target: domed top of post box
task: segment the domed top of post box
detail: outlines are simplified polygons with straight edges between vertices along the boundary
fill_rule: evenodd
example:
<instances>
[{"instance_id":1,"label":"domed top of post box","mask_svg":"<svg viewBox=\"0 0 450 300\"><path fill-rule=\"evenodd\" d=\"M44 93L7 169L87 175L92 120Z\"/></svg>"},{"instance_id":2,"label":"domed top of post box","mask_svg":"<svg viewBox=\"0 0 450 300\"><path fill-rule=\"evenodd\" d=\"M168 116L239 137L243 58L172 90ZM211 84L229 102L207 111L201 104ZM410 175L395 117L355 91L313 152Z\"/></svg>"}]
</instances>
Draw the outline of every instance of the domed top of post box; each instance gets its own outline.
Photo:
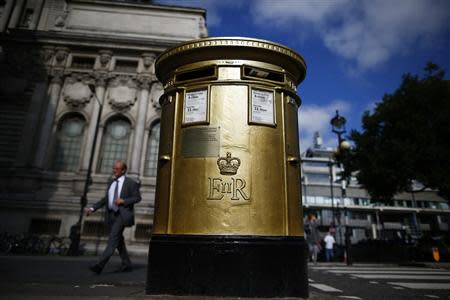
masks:
<instances>
[{"instance_id":1,"label":"domed top of post box","mask_svg":"<svg viewBox=\"0 0 450 300\"><path fill-rule=\"evenodd\" d=\"M178 45L163 52L157 59L155 64L156 68L156 74L159 80L165 84L175 70L181 66L202 61L213 60L253 60L268 63L282 67L294 77L296 85L303 81L306 71L306 65L303 57L288 47L270 41L243 37L214 37L189 41Z\"/></svg>"}]
</instances>

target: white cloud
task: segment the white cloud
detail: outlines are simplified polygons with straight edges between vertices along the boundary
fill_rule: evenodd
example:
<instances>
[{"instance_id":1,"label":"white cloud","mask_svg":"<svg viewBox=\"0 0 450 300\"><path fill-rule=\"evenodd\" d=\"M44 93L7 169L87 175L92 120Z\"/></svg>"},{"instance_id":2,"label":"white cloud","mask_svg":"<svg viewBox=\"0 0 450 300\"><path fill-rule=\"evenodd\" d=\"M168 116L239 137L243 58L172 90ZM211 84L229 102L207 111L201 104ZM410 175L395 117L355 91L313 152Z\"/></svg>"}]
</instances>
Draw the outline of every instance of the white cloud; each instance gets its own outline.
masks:
<instances>
[{"instance_id":1,"label":"white cloud","mask_svg":"<svg viewBox=\"0 0 450 300\"><path fill-rule=\"evenodd\" d=\"M323 140L323 147L335 147L337 142L336 137L331 131L331 127L330 122L331 118L335 116L336 110L339 110L339 114L345 115L350 112L351 107L348 101L336 100L325 106L311 105L301 105L299 112L300 145L302 152L313 145L313 139L314 133L318 131L321 135Z\"/></svg>"},{"instance_id":2,"label":"white cloud","mask_svg":"<svg viewBox=\"0 0 450 300\"><path fill-rule=\"evenodd\" d=\"M282 1L264 0L254 0L251 5L252 15L256 24L272 24L283 26L286 31L297 27L301 37L305 36L302 32L311 30L320 36L324 44L329 50L351 62L358 68L363 70L375 67L386 62L395 55L407 51L413 51L418 46L433 47L432 38L450 31L448 23L450 16L450 0L435 0L431 1L423 0L365 0L361 1L351 0L305 0L301 1L289 0Z\"/></svg>"},{"instance_id":3,"label":"white cloud","mask_svg":"<svg viewBox=\"0 0 450 300\"><path fill-rule=\"evenodd\" d=\"M350 0L309 1L287 0L282 1L272 0L255 0L252 4L252 14L255 21L261 24L268 20L270 20L280 24L290 25L294 21L304 21L316 23L320 23L321 22L332 13L333 13Z\"/></svg>"}]
</instances>

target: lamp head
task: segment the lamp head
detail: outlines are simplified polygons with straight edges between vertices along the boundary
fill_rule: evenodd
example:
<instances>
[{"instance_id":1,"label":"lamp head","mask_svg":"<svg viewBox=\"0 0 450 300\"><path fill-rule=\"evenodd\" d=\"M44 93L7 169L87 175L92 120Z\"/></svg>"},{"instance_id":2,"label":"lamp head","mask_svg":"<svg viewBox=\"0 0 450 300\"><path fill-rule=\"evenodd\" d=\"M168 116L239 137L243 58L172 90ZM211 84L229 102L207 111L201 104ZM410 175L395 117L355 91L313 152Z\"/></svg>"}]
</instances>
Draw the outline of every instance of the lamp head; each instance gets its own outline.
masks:
<instances>
[{"instance_id":1,"label":"lamp head","mask_svg":"<svg viewBox=\"0 0 450 300\"><path fill-rule=\"evenodd\" d=\"M343 150L347 150L351 148L351 147L350 143L346 140L343 140L340 145L339 148Z\"/></svg>"},{"instance_id":2,"label":"lamp head","mask_svg":"<svg viewBox=\"0 0 450 300\"><path fill-rule=\"evenodd\" d=\"M336 114L330 121L331 126L332 124L332 128L333 132L338 133L343 133L346 131L345 128L346 120L344 117L340 116L338 110L336 110Z\"/></svg>"}]
</instances>

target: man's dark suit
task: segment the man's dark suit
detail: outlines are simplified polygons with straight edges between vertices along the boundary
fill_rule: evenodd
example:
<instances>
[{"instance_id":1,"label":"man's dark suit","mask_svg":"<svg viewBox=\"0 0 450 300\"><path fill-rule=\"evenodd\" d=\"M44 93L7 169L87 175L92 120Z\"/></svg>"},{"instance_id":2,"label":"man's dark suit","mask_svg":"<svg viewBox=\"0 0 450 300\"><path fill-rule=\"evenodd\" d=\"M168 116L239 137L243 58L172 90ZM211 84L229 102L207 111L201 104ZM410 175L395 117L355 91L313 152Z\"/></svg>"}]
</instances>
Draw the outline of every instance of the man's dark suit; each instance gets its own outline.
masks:
<instances>
[{"instance_id":1,"label":"man's dark suit","mask_svg":"<svg viewBox=\"0 0 450 300\"><path fill-rule=\"evenodd\" d=\"M116 248L118 249L122 262L122 268L131 268L131 263L126 248L123 236L123 232L126 227L134 225L134 204L141 201L141 197L139 189L139 184L127 177L125 177L119 197L124 200L124 204L119 206L117 213L108 208L109 190L114 181L111 181L108 185L105 196L91 207L95 211L105 206L105 221L109 229L109 237L107 247L106 247L97 264L101 271L109 259L113 254Z\"/></svg>"}]
</instances>

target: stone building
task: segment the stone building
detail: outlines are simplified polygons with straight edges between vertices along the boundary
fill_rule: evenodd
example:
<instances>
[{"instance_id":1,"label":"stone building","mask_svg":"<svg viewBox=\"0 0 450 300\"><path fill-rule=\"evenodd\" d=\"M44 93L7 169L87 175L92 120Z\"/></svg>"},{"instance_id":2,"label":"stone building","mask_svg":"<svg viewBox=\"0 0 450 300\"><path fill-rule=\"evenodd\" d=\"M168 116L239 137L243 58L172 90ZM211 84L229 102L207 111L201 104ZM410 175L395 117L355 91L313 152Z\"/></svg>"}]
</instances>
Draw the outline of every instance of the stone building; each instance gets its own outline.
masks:
<instances>
[{"instance_id":1,"label":"stone building","mask_svg":"<svg viewBox=\"0 0 450 300\"><path fill-rule=\"evenodd\" d=\"M404 239L408 237L415 239L425 236L441 236L449 233L450 215L450 207L448 201L437 195L436 191L428 189L423 190L417 182L413 187L414 193L401 193L396 195L389 204L373 203L369 194L357 181L355 177L346 185L342 186L339 173L343 170L336 163L333 157L335 149L322 147L319 133L316 133L313 146L302 154L302 197L305 217L310 213L317 215L319 228L323 236L331 227L336 226L336 239L339 244L343 244L345 225L351 230L351 243L356 243L362 240L371 239L382 239L387 240Z\"/></svg>"},{"instance_id":2,"label":"stone building","mask_svg":"<svg viewBox=\"0 0 450 300\"><path fill-rule=\"evenodd\" d=\"M1 0L0 5L0 187L0 231L68 236L71 228L79 219L80 198L83 193L89 166L92 158L92 183L87 194L88 204L97 201L103 196L114 160L119 158L127 161L129 174L141 182L142 202L136 206L136 225L124 233L131 244L148 241L152 221L159 135L160 106L158 100L164 89L154 75L154 62L157 55L169 47L183 41L208 36L205 22L206 12L202 9L155 5L148 1L67 0ZM103 230L101 213L83 219L82 237L84 241L99 240Z\"/></svg>"}]
</instances>

